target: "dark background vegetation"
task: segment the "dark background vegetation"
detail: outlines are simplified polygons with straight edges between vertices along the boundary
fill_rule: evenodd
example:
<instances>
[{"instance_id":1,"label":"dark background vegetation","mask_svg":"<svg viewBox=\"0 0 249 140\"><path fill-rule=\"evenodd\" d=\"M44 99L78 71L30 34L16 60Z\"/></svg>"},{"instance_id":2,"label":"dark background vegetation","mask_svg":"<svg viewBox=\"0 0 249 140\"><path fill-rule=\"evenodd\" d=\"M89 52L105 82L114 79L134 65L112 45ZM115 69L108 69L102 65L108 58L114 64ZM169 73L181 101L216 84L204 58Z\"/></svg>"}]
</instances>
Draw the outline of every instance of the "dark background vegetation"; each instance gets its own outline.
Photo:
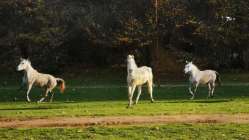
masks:
<instances>
[{"instance_id":1,"label":"dark background vegetation","mask_svg":"<svg viewBox=\"0 0 249 140\"><path fill-rule=\"evenodd\" d=\"M158 6L155 5L155 0L0 0L0 72L14 72L20 57L30 58L34 66L40 71L59 74L78 72L91 69L117 69L125 72L125 68L126 64L125 59L128 53L135 54L138 65L148 65L152 67L157 75L169 75L176 74L182 71L185 59L192 60L202 68L209 68L216 69L220 71L227 71L240 70L245 71L249 70L249 4L249 0L158 0ZM234 18L234 20L229 21L223 18L227 16Z\"/></svg>"}]
</instances>

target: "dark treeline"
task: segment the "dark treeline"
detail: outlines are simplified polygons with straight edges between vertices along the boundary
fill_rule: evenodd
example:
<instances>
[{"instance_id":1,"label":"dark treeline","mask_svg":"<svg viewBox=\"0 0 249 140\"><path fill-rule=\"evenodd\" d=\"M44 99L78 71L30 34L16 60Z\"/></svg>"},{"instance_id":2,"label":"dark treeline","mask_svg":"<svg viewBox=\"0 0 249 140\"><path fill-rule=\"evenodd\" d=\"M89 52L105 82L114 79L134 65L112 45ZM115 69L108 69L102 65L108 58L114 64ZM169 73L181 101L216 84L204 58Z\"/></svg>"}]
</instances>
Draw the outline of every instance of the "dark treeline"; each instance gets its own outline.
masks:
<instances>
[{"instance_id":1,"label":"dark treeline","mask_svg":"<svg viewBox=\"0 0 249 140\"><path fill-rule=\"evenodd\" d=\"M158 0L158 5L156 5L156 0L0 0L0 56L2 68L13 68L18 60L19 56L31 58L33 64L47 71L63 71L69 67L122 67L125 63L125 56L129 53L135 53L139 63L146 64L155 67L161 67L158 61L163 62L168 57L173 56L172 62L176 64L183 63L185 59L198 61L210 67L218 69L238 69L249 70L249 49L248 45L249 35L249 0ZM170 56L165 56L165 52L169 52Z\"/></svg>"}]
</instances>

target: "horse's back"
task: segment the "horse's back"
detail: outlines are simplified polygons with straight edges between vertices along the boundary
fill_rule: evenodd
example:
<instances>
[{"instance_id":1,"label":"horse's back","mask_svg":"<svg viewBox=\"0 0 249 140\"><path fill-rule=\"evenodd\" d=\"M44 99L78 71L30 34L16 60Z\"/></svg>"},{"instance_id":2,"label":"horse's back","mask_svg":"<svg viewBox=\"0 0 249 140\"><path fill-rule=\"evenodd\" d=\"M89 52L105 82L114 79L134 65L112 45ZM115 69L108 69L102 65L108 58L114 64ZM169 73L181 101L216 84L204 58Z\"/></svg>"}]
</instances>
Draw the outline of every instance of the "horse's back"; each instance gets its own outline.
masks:
<instances>
[{"instance_id":1,"label":"horse's back","mask_svg":"<svg viewBox=\"0 0 249 140\"><path fill-rule=\"evenodd\" d=\"M140 69L149 73L152 73L152 68L147 66L144 66L137 68Z\"/></svg>"},{"instance_id":2,"label":"horse's back","mask_svg":"<svg viewBox=\"0 0 249 140\"><path fill-rule=\"evenodd\" d=\"M147 82L148 81L152 81L153 77L151 68L146 66L141 66L143 67L140 67L131 71L132 72L128 73L128 75L127 79L128 83L132 81L134 83L132 84L141 85Z\"/></svg>"},{"instance_id":3,"label":"horse's back","mask_svg":"<svg viewBox=\"0 0 249 140\"><path fill-rule=\"evenodd\" d=\"M140 67L134 70L133 71L132 73L136 75L141 75L152 76L152 69L151 68L146 66L141 66L143 67Z\"/></svg>"},{"instance_id":4,"label":"horse's back","mask_svg":"<svg viewBox=\"0 0 249 140\"><path fill-rule=\"evenodd\" d=\"M200 81L203 85L204 84L211 82L215 82L216 78L216 71L212 70L203 70L205 71L201 71L201 76Z\"/></svg>"},{"instance_id":5,"label":"horse's back","mask_svg":"<svg viewBox=\"0 0 249 140\"><path fill-rule=\"evenodd\" d=\"M47 86L48 87L55 87L57 83L56 80L57 79L53 76L49 74L38 73L37 77L36 78L36 85L40 86L41 87Z\"/></svg>"},{"instance_id":6,"label":"horse's back","mask_svg":"<svg viewBox=\"0 0 249 140\"><path fill-rule=\"evenodd\" d=\"M216 75L216 71L214 70L203 70L205 71L201 71L204 73L211 76Z\"/></svg>"}]
</instances>

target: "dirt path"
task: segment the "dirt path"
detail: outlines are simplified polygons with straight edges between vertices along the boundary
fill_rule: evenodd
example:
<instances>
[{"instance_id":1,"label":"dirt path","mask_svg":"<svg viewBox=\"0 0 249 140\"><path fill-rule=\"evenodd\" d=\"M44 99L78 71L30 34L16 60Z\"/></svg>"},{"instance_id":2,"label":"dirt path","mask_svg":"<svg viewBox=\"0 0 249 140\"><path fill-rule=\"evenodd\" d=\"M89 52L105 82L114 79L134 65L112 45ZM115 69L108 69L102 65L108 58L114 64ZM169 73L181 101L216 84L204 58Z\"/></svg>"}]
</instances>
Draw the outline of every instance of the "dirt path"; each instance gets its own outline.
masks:
<instances>
[{"instance_id":1,"label":"dirt path","mask_svg":"<svg viewBox=\"0 0 249 140\"><path fill-rule=\"evenodd\" d=\"M93 117L57 117L51 118L33 119L35 118L29 119L21 119L23 120L13 119L1 118L0 121L0 128L24 128L45 127L82 127L98 125L105 125L103 126L112 125L128 125L151 124L156 124L179 123L244 123L249 124L249 114L239 114L233 115L217 114L203 115L188 114L184 115L176 115L154 116L115 116Z\"/></svg>"}]
</instances>

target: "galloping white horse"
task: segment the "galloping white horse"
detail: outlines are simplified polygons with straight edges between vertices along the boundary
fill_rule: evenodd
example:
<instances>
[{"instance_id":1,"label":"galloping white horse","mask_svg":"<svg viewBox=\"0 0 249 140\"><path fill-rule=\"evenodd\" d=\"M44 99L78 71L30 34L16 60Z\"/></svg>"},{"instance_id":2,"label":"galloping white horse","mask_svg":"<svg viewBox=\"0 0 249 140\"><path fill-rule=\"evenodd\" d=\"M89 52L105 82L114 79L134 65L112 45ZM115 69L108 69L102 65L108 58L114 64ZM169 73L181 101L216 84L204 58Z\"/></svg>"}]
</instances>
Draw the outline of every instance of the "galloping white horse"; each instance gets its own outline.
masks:
<instances>
[{"instance_id":1,"label":"galloping white horse","mask_svg":"<svg viewBox=\"0 0 249 140\"><path fill-rule=\"evenodd\" d=\"M133 102L132 100L134 92L137 86L138 86L138 93L135 104L137 104L142 91L142 85L146 83L147 83L148 89L148 93L150 94L151 102L154 102L153 95L153 77L152 70L151 68L146 66L138 67L137 66L133 55L128 55L127 58L127 71L128 75L127 76L128 90L128 94L129 102L128 107L131 107Z\"/></svg>"},{"instance_id":2,"label":"galloping white horse","mask_svg":"<svg viewBox=\"0 0 249 140\"><path fill-rule=\"evenodd\" d=\"M187 65L186 63L184 70L185 74L189 74L190 75L189 80L190 84L189 85L189 91L192 96L191 99L194 99L195 97L196 92L199 84L207 84L209 89L209 93L208 97L213 97L214 93L216 79L219 85L221 85L221 82L219 73L213 70L208 70L200 71L192 62L188 62L186 61ZM194 87L194 92L192 91L192 87Z\"/></svg>"},{"instance_id":3,"label":"galloping white horse","mask_svg":"<svg viewBox=\"0 0 249 140\"><path fill-rule=\"evenodd\" d=\"M21 58L21 62L20 63L17 67L17 71L21 71L23 70L25 74L24 75L23 79L22 84L27 84L27 91L26 93L27 101L30 102L29 94L33 84L39 87L44 88L45 88L45 95L37 102L42 102L48 95L49 91L52 94L50 100L50 102L52 102L54 94L55 93L51 91L57 86L58 83L60 85L60 89L61 93L63 93L65 89L65 84L64 80L60 78L56 78L51 75L47 74L44 74L40 73L31 66L31 62L29 60Z\"/></svg>"}]
</instances>

